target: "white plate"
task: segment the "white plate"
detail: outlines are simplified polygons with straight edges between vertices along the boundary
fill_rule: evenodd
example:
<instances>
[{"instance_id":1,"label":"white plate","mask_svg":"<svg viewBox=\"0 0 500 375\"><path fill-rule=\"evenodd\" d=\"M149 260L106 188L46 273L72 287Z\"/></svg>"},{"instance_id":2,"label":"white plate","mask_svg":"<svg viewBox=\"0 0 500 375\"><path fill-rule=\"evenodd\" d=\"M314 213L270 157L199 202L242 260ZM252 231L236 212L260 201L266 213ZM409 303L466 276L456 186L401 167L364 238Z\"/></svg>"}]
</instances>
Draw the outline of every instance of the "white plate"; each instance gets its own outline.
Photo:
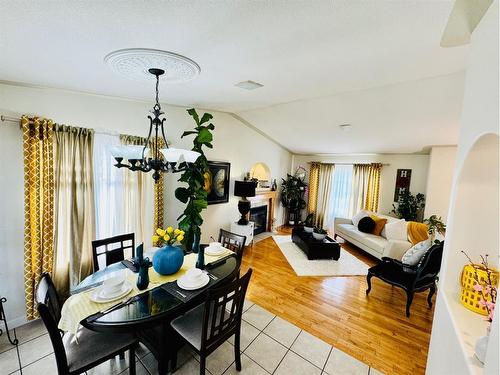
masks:
<instances>
[{"instance_id":1,"label":"white plate","mask_svg":"<svg viewBox=\"0 0 500 375\"><path fill-rule=\"evenodd\" d=\"M210 255L220 255L226 252L227 250L226 248L222 247L218 249L213 249L209 247L205 248L205 254Z\"/></svg>"},{"instance_id":2,"label":"white plate","mask_svg":"<svg viewBox=\"0 0 500 375\"><path fill-rule=\"evenodd\" d=\"M199 284L197 285L187 285L182 282L186 280L182 278L182 277L177 280L177 284L181 289L188 290L194 290L199 289L205 286L209 283L210 279L210 278L207 274L203 274L200 278L201 280Z\"/></svg>"},{"instance_id":3,"label":"white plate","mask_svg":"<svg viewBox=\"0 0 500 375\"><path fill-rule=\"evenodd\" d=\"M129 282L125 282L120 293L112 297L103 297L101 294L102 290L101 287L96 288L90 295L90 300L97 303L106 303L114 301L118 299L122 298L128 294L129 294L132 289L132 287Z\"/></svg>"}]
</instances>

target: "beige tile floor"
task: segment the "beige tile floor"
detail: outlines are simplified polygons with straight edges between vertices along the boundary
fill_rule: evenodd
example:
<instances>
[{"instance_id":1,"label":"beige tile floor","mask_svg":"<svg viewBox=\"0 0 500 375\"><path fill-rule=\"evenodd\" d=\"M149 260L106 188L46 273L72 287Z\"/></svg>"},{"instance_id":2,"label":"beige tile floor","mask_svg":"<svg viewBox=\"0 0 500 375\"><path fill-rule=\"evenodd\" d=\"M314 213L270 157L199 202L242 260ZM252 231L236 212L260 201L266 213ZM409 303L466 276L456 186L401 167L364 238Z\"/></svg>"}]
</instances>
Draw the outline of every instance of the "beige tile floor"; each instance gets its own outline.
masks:
<instances>
[{"instance_id":1,"label":"beige tile floor","mask_svg":"<svg viewBox=\"0 0 500 375\"><path fill-rule=\"evenodd\" d=\"M335 375L339 374L360 375L376 375L381 373L337 349L251 302L246 300L243 317L241 342L242 358L242 371L237 373L234 363L233 338L230 339L209 356L207 363L207 375L270 375ZM39 320L15 329L19 342L19 358L15 347L8 344L5 334L0 337L0 375L36 375L40 374L47 375L58 374L51 343L44 326ZM157 363L154 356L142 345L137 352L137 375L157 375ZM128 374L128 361L115 358L87 372L88 375L108 375ZM180 375L199 374L199 366L197 357L187 346L179 354L179 369L174 373Z\"/></svg>"}]
</instances>

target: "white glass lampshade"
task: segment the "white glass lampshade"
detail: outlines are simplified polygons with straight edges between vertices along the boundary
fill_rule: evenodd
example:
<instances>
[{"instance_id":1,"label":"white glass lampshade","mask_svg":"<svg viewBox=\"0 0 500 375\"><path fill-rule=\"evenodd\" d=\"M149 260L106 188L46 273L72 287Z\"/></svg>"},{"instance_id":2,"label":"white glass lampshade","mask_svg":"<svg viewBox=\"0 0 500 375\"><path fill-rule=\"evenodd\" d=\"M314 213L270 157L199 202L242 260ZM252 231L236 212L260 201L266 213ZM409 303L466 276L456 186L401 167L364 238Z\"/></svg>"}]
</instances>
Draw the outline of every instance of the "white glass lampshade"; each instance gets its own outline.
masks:
<instances>
[{"instance_id":1,"label":"white glass lampshade","mask_svg":"<svg viewBox=\"0 0 500 375\"><path fill-rule=\"evenodd\" d=\"M110 150L111 153L114 158L125 158L126 152L126 146L112 146Z\"/></svg>"},{"instance_id":2,"label":"white glass lampshade","mask_svg":"<svg viewBox=\"0 0 500 375\"><path fill-rule=\"evenodd\" d=\"M130 160L133 159L141 159L143 158L143 154L144 146L140 145L126 145L128 146L124 146L125 154L125 158ZM144 157L146 157L149 153L149 148L146 148L144 152Z\"/></svg>"},{"instance_id":3,"label":"white glass lampshade","mask_svg":"<svg viewBox=\"0 0 500 375\"><path fill-rule=\"evenodd\" d=\"M180 149L172 148L163 148L165 149L160 149L160 151L163 155L166 161L172 163L177 163L182 155L184 150Z\"/></svg>"},{"instance_id":4,"label":"white glass lampshade","mask_svg":"<svg viewBox=\"0 0 500 375\"><path fill-rule=\"evenodd\" d=\"M186 162L190 163L194 163L198 158L198 157L202 155L198 152L189 150L183 150L183 157Z\"/></svg>"}]
</instances>

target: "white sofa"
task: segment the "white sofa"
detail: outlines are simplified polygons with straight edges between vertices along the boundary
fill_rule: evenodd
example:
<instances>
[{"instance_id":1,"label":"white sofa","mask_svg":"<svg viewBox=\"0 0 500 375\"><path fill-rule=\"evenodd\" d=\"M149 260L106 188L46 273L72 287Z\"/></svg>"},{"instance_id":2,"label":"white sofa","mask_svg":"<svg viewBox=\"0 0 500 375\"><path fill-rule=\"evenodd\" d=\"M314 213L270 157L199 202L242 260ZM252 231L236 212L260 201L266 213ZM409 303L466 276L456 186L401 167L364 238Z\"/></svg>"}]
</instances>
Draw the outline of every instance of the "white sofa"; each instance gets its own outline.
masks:
<instances>
[{"instance_id":1,"label":"white sofa","mask_svg":"<svg viewBox=\"0 0 500 375\"><path fill-rule=\"evenodd\" d=\"M385 233L384 229L381 236L377 236L373 234L365 233L361 232L353 223L351 219L343 218L334 218L334 237L339 236L348 242L353 244L374 256L380 259L383 257L388 257L400 260L405 252L411 247L413 246L411 242L399 240L389 240L384 237ZM390 216L375 213L376 216L387 219L388 222L400 220Z\"/></svg>"}]
</instances>

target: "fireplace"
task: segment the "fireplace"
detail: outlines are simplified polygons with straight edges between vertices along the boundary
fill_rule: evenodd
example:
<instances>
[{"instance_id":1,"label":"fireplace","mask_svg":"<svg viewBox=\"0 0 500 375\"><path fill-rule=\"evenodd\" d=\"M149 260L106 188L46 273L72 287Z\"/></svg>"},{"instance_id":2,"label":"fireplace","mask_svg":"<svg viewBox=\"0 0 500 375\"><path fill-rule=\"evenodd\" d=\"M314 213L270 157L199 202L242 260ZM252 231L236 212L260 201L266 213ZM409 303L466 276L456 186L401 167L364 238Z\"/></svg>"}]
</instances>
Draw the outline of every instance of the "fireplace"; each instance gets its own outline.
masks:
<instances>
[{"instance_id":1,"label":"fireplace","mask_svg":"<svg viewBox=\"0 0 500 375\"><path fill-rule=\"evenodd\" d=\"M254 222L254 235L256 235L265 232L267 229L267 222L268 224L267 215L267 205L261 205L263 206L251 207L250 210L250 221Z\"/></svg>"}]
</instances>

